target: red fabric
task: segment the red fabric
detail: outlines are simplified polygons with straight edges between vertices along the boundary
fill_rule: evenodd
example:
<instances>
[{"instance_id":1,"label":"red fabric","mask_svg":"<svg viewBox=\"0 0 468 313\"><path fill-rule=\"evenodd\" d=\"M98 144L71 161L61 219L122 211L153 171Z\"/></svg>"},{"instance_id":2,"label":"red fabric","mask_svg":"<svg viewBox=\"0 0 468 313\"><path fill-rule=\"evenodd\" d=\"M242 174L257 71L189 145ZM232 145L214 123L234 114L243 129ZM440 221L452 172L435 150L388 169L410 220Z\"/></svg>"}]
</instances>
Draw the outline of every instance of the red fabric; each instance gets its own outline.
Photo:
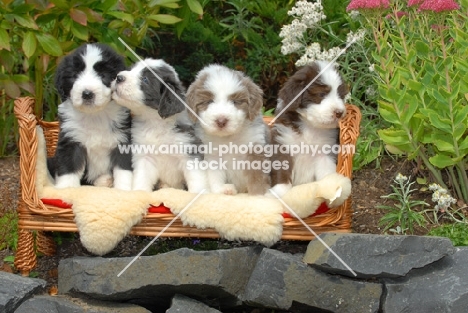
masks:
<instances>
[{"instance_id":1,"label":"red fabric","mask_svg":"<svg viewBox=\"0 0 468 313\"><path fill-rule=\"evenodd\" d=\"M169 208L168 208L163 205L156 206L150 205L149 209L148 207L148 212L151 213L168 214L172 213Z\"/></svg>"},{"instance_id":2,"label":"red fabric","mask_svg":"<svg viewBox=\"0 0 468 313\"><path fill-rule=\"evenodd\" d=\"M309 217L314 216L327 212L329 209L326 203L324 201L311 216ZM292 216L288 213L284 213L282 214L284 218L291 218Z\"/></svg>"},{"instance_id":3,"label":"red fabric","mask_svg":"<svg viewBox=\"0 0 468 313\"><path fill-rule=\"evenodd\" d=\"M72 208L72 204L67 203L60 199L41 199L42 202L47 205L52 205L61 208L65 209L69 209ZM168 208L163 205L156 206L150 205L148 209L148 213L170 214L172 213L169 208ZM311 216L315 216L324 213L329 210L329 209L324 201ZM281 215L285 218L291 218L291 215L288 213L284 213Z\"/></svg>"},{"instance_id":4,"label":"red fabric","mask_svg":"<svg viewBox=\"0 0 468 313\"><path fill-rule=\"evenodd\" d=\"M52 205L61 208L67 209L72 208L72 204L67 203L63 201L60 199L41 199L42 203L46 205Z\"/></svg>"}]
</instances>

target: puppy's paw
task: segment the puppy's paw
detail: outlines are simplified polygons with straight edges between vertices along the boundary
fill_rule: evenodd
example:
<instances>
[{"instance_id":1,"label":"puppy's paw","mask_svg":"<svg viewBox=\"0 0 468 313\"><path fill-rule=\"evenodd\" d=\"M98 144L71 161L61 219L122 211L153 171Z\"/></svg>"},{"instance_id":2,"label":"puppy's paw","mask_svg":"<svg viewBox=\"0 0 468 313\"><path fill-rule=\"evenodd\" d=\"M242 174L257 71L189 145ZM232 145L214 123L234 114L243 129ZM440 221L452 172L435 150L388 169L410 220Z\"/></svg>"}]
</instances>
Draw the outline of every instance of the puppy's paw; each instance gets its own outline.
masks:
<instances>
[{"instance_id":1,"label":"puppy's paw","mask_svg":"<svg viewBox=\"0 0 468 313\"><path fill-rule=\"evenodd\" d=\"M235 195L237 194L237 190L233 184L225 184L218 188L213 188L212 192L215 193L220 194L231 195Z\"/></svg>"},{"instance_id":2,"label":"puppy's paw","mask_svg":"<svg viewBox=\"0 0 468 313\"><path fill-rule=\"evenodd\" d=\"M55 182L55 187L60 189L67 188L80 187L80 178L78 175L72 174L66 174L61 176L57 176Z\"/></svg>"},{"instance_id":3,"label":"puppy's paw","mask_svg":"<svg viewBox=\"0 0 468 313\"><path fill-rule=\"evenodd\" d=\"M99 176L93 183L94 186L101 187L112 187L113 185L113 179L111 175L109 174L106 174Z\"/></svg>"}]
</instances>

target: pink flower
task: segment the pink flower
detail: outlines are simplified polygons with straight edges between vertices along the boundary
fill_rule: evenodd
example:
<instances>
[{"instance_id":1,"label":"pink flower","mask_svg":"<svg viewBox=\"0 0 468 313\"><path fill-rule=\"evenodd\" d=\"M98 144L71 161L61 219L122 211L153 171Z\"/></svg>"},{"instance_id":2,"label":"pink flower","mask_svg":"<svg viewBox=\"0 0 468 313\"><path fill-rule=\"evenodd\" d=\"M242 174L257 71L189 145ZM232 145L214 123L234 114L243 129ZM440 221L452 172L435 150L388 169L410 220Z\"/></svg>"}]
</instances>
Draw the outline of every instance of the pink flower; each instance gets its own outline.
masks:
<instances>
[{"instance_id":1,"label":"pink flower","mask_svg":"<svg viewBox=\"0 0 468 313\"><path fill-rule=\"evenodd\" d=\"M461 7L453 0L424 0L424 2L419 6L419 10L423 10L437 12L448 11L453 10L457 10Z\"/></svg>"},{"instance_id":2,"label":"pink flower","mask_svg":"<svg viewBox=\"0 0 468 313\"><path fill-rule=\"evenodd\" d=\"M351 0L351 1L347 7L347 11L363 9L373 9L388 8L389 6L389 0Z\"/></svg>"},{"instance_id":3,"label":"pink flower","mask_svg":"<svg viewBox=\"0 0 468 313\"><path fill-rule=\"evenodd\" d=\"M407 6L410 7L415 6L420 4L425 0L409 0Z\"/></svg>"}]
</instances>

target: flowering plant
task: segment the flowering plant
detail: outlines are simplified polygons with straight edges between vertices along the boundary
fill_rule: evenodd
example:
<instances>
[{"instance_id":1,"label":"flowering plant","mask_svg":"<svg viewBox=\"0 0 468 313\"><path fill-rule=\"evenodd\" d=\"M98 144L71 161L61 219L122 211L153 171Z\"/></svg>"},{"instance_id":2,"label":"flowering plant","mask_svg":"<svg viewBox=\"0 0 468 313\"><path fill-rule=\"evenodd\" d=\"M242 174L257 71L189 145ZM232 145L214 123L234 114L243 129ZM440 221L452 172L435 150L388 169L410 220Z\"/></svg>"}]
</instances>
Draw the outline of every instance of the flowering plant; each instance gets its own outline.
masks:
<instances>
[{"instance_id":1,"label":"flowering plant","mask_svg":"<svg viewBox=\"0 0 468 313\"><path fill-rule=\"evenodd\" d=\"M372 40L376 45L376 49L372 54L374 60L379 94L379 112L384 119L392 125L388 128L380 130L379 134L391 152L406 154L409 159L415 159L429 170L434 181L444 188L451 187L454 195L468 203L468 74L468 62L466 58L468 54L468 33L464 24L468 16L468 0L461 0L460 5L453 0L352 0L347 7L349 11L358 10L371 32Z\"/></svg>"},{"instance_id":2,"label":"flowering plant","mask_svg":"<svg viewBox=\"0 0 468 313\"><path fill-rule=\"evenodd\" d=\"M394 226L399 226L398 231L404 234L408 231L413 234L415 224L423 227L426 221L421 212L414 210L415 207L429 206L425 201L411 200L411 194L418 189L411 189L413 184L408 177L398 173L394 180L394 184L391 185L393 193L380 198L389 199L395 201L396 203L392 206L383 205L378 207L389 211L381 218L379 222L380 225L385 225L384 232L391 229Z\"/></svg>"},{"instance_id":3,"label":"flowering plant","mask_svg":"<svg viewBox=\"0 0 468 313\"><path fill-rule=\"evenodd\" d=\"M281 52L286 55L292 55L296 60L295 65L299 67L309 64L317 60L325 60L330 61L336 58L342 74L346 82L353 82L350 86L349 102L359 106L364 117L361 123L361 131L358 141L353 166L357 169L373 161L378 160L383 150L383 145L376 131L386 122L380 118L375 105L377 97L377 88L375 82L375 72L368 57L375 48L375 43L365 40L366 33L359 20L359 15L358 11L346 12L346 5L349 0L329 0L325 1L317 0L298 0L288 12L292 20L289 24L284 25L279 35L282 40Z\"/></svg>"}]
</instances>

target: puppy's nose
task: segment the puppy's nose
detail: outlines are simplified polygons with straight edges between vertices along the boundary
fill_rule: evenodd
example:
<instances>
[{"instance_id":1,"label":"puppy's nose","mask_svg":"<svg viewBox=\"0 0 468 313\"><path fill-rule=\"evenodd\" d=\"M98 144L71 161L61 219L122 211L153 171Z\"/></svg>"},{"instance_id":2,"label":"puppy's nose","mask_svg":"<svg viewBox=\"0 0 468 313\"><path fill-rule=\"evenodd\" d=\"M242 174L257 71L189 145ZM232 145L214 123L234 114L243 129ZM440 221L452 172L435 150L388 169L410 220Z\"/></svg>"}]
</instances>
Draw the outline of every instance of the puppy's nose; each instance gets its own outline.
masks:
<instances>
[{"instance_id":1,"label":"puppy's nose","mask_svg":"<svg viewBox=\"0 0 468 313\"><path fill-rule=\"evenodd\" d=\"M220 117L215 120L216 125L220 128L224 128L228 122L228 119L224 117Z\"/></svg>"},{"instance_id":2,"label":"puppy's nose","mask_svg":"<svg viewBox=\"0 0 468 313\"><path fill-rule=\"evenodd\" d=\"M344 113L344 111L342 110L336 110L334 111L335 117L339 119L339 118L343 117Z\"/></svg>"},{"instance_id":3,"label":"puppy's nose","mask_svg":"<svg viewBox=\"0 0 468 313\"><path fill-rule=\"evenodd\" d=\"M84 90L82 93L82 98L85 100L90 100L94 98L94 93L92 91L88 90Z\"/></svg>"},{"instance_id":4,"label":"puppy's nose","mask_svg":"<svg viewBox=\"0 0 468 313\"><path fill-rule=\"evenodd\" d=\"M116 80L117 83L120 83L125 81L125 76L121 75L117 75Z\"/></svg>"}]
</instances>

